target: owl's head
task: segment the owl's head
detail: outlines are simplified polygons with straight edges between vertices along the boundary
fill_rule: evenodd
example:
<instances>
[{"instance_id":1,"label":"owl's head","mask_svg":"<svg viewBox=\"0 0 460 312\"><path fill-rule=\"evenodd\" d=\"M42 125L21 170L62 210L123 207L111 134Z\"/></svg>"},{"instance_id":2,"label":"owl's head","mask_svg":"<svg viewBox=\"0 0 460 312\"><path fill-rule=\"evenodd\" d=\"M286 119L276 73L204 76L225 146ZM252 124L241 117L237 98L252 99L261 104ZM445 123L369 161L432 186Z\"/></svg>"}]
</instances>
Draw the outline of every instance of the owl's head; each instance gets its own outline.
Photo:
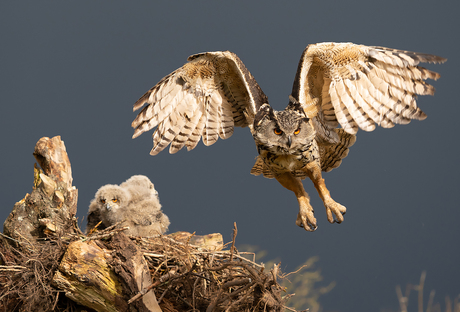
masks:
<instances>
[{"instance_id":1,"label":"owl's head","mask_svg":"<svg viewBox=\"0 0 460 312\"><path fill-rule=\"evenodd\" d=\"M155 190L154 185L147 176L141 175L134 175L124 182L119 185L128 191L131 195L131 199L133 200L137 198L141 198L156 197L158 200L159 198L158 192Z\"/></svg>"},{"instance_id":2,"label":"owl's head","mask_svg":"<svg viewBox=\"0 0 460 312\"><path fill-rule=\"evenodd\" d=\"M278 152L292 153L300 149L314 139L315 132L299 103L290 101L289 105L282 111L275 111L267 104L262 105L255 117L254 122L254 138L259 145L262 145L269 149L276 148Z\"/></svg>"},{"instance_id":3,"label":"owl's head","mask_svg":"<svg viewBox=\"0 0 460 312\"><path fill-rule=\"evenodd\" d=\"M109 212L115 212L126 205L130 201L130 196L128 192L123 188L117 185L108 184L100 188L97 192L95 198L102 212L106 211Z\"/></svg>"}]
</instances>

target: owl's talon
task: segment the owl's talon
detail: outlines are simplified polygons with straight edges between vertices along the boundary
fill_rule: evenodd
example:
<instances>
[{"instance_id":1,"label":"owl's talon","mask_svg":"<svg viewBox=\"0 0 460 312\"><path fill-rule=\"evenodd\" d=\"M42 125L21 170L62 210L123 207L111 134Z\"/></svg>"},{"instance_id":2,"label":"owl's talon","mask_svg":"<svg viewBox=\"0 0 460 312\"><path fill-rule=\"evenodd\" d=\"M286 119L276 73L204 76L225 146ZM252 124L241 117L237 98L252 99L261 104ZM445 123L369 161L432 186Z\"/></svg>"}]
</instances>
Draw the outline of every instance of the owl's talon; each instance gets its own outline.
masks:
<instances>
[{"instance_id":1,"label":"owl's talon","mask_svg":"<svg viewBox=\"0 0 460 312\"><path fill-rule=\"evenodd\" d=\"M329 200L324 202L324 204L326 208L327 217L329 222L332 223L342 223L344 219L343 215L346 213L346 207L338 203L331 199ZM335 218L333 216L334 214Z\"/></svg>"},{"instance_id":2,"label":"owl's talon","mask_svg":"<svg viewBox=\"0 0 460 312\"><path fill-rule=\"evenodd\" d=\"M296 221L296 225L303 228L307 231L314 232L317 228L316 218L314 216L312 210L311 212L303 213L299 212Z\"/></svg>"}]
</instances>

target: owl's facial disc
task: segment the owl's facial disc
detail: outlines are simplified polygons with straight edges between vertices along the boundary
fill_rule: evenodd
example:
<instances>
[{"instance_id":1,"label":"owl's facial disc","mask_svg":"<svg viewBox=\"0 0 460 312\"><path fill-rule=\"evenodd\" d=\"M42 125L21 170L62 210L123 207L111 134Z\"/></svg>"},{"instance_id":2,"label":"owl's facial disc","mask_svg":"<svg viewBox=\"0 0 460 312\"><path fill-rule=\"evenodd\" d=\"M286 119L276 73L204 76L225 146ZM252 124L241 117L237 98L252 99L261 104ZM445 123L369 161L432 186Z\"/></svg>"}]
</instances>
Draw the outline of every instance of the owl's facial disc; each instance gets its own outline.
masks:
<instances>
[{"instance_id":1,"label":"owl's facial disc","mask_svg":"<svg viewBox=\"0 0 460 312\"><path fill-rule=\"evenodd\" d=\"M118 207L118 203L119 199L115 197L110 200L104 199L106 198L101 198L100 201L103 207L105 207L107 211L111 211L113 209Z\"/></svg>"},{"instance_id":2,"label":"owl's facial disc","mask_svg":"<svg viewBox=\"0 0 460 312\"><path fill-rule=\"evenodd\" d=\"M106 209L109 211L117 209L119 206L119 199L117 198L113 198L112 200L108 200L106 204Z\"/></svg>"},{"instance_id":3,"label":"owl's facial disc","mask_svg":"<svg viewBox=\"0 0 460 312\"><path fill-rule=\"evenodd\" d=\"M273 133L279 138L278 140L279 144L284 145L288 148L291 148L293 140L293 138L300 134L301 132L301 123L300 123L295 127L289 127L286 129L282 130L279 126L275 126Z\"/></svg>"}]
</instances>

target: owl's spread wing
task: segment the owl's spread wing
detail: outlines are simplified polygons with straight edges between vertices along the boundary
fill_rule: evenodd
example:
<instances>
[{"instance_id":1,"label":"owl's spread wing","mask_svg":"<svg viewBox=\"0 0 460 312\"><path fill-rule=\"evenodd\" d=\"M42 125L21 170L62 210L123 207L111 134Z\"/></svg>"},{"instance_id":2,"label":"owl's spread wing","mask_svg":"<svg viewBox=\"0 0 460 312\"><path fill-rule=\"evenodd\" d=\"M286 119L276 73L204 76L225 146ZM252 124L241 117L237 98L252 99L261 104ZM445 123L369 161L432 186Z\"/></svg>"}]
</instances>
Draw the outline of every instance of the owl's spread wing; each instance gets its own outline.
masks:
<instances>
[{"instance_id":1,"label":"owl's spread wing","mask_svg":"<svg viewBox=\"0 0 460 312\"><path fill-rule=\"evenodd\" d=\"M366 131L371 131L375 129L375 123L385 128L389 128L397 124L407 124L412 119L425 119L426 115L416 105L416 95L434 95L434 87L424 81L429 78L435 80L439 78L440 74L416 65L421 62L436 63L442 63L447 59L432 55L392 49L381 47L373 47L348 43L320 43L307 46L302 55L298 67L291 95L300 102L308 117L315 119L317 129L323 140L331 129L336 128L339 123L345 131L354 135L360 128ZM331 140L336 141L337 137Z\"/></svg>"},{"instance_id":2,"label":"owl's spread wing","mask_svg":"<svg viewBox=\"0 0 460 312\"><path fill-rule=\"evenodd\" d=\"M223 139L229 138L233 133L234 126L244 127L252 124L256 112L261 105L268 102L267 98L253 77L236 54L228 51L222 52L209 52L197 54L190 56L187 63L164 78L137 101L132 109L136 111L147 103L131 124L135 128L133 138L157 126L156 130L153 135L153 148L149 154L156 155L171 143L169 153L175 153L185 146L189 150L194 149L202 136L204 144L208 146L216 142L219 137Z\"/></svg>"}]
</instances>

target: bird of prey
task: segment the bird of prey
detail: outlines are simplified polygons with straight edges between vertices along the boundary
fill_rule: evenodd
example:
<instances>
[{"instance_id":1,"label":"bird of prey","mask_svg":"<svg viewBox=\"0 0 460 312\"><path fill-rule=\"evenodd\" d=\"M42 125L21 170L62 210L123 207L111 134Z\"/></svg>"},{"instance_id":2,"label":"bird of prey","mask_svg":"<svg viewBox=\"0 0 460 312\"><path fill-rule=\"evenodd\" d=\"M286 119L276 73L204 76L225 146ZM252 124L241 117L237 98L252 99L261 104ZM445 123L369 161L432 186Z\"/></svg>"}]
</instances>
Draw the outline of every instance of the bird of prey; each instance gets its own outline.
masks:
<instances>
[{"instance_id":1,"label":"bird of prey","mask_svg":"<svg viewBox=\"0 0 460 312\"><path fill-rule=\"evenodd\" d=\"M307 46L301 55L287 107L282 111L275 111L268 103L268 99L254 78L237 55L229 51L206 52L190 56L187 63L162 79L133 105L134 112L143 107L133 122L134 138L154 128L152 155L156 155L170 144L169 153L175 153L185 146L191 151L201 139L207 147L219 139L226 139L231 136L235 127L249 127L259 155L250 173L276 179L282 186L295 193L299 206L296 224L308 231L314 231L318 226L309 197L304 188L301 180L307 177L312 181L324 204L329 222L342 223L346 208L332 199L322 176L322 171L329 171L339 166L356 140L355 135L359 129L370 132L378 125L384 128L390 128L397 124L407 124L413 119L422 120L427 117L416 104L417 95L434 95L434 87L424 81L428 79L438 79L441 75L418 65L422 62L441 63L447 59L433 55L373 46L344 43L325 42Z\"/></svg>"}]
</instances>

